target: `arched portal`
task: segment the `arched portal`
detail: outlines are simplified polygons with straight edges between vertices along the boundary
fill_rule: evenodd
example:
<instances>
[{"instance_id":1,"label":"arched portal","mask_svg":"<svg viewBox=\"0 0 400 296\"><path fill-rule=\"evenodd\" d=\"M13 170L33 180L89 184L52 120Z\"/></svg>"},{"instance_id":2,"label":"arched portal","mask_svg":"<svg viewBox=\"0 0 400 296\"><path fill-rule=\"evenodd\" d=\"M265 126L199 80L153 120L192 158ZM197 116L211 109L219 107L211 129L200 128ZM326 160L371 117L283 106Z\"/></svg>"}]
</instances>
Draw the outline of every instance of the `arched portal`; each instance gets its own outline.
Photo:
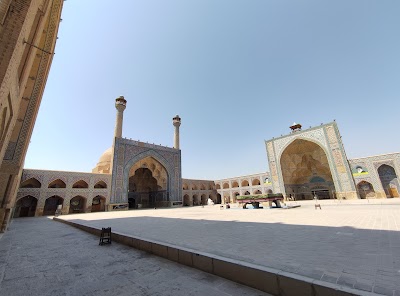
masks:
<instances>
[{"instance_id":1,"label":"arched portal","mask_svg":"<svg viewBox=\"0 0 400 296\"><path fill-rule=\"evenodd\" d=\"M319 199L326 199L333 198L333 193L335 189L332 176L330 169L329 164L325 151L318 145L310 141L301 139L295 139L283 152L280 161L282 174L287 197L294 198L297 200L312 199L316 194Z\"/></svg>"},{"instance_id":2,"label":"arched portal","mask_svg":"<svg viewBox=\"0 0 400 296\"><path fill-rule=\"evenodd\" d=\"M236 203L237 201L237 196L241 195L240 194L239 192L235 192L233 195L233 203Z\"/></svg>"},{"instance_id":3,"label":"arched portal","mask_svg":"<svg viewBox=\"0 0 400 296\"><path fill-rule=\"evenodd\" d=\"M207 197L204 193L202 196L201 194L201 205L207 205L208 198Z\"/></svg>"},{"instance_id":4,"label":"arched portal","mask_svg":"<svg viewBox=\"0 0 400 296\"><path fill-rule=\"evenodd\" d=\"M197 206L200 205L200 199L198 195L196 194L194 194L193 197L193 206Z\"/></svg>"},{"instance_id":5,"label":"arched portal","mask_svg":"<svg viewBox=\"0 0 400 296\"><path fill-rule=\"evenodd\" d=\"M85 198L81 196L76 196L71 199L70 204L69 212L70 214L79 213L84 213L86 208L86 198Z\"/></svg>"},{"instance_id":6,"label":"arched portal","mask_svg":"<svg viewBox=\"0 0 400 296\"><path fill-rule=\"evenodd\" d=\"M383 164L378 168L378 172L380 180L382 184L382 186L388 198L395 197L399 197L399 182L395 171L393 167L385 164Z\"/></svg>"},{"instance_id":7,"label":"arched portal","mask_svg":"<svg viewBox=\"0 0 400 296\"><path fill-rule=\"evenodd\" d=\"M130 170L129 176L128 200L130 209L145 208L151 208L163 206L169 200L168 193L168 174L166 168L158 161L150 156L141 160L133 165Z\"/></svg>"},{"instance_id":8,"label":"arched portal","mask_svg":"<svg viewBox=\"0 0 400 296\"><path fill-rule=\"evenodd\" d=\"M217 193L216 202L216 204L221 204L222 203L222 199L221 194Z\"/></svg>"},{"instance_id":9,"label":"arched portal","mask_svg":"<svg viewBox=\"0 0 400 296\"><path fill-rule=\"evenodd\" d=\"M48 198L47 198L45 202L43 213L44 216L49 215L54 215L56 210L59 205L63 206L63 204L64 199L58 196L53 196Z\"/></svg>"},{"instance_id":10,"label":"arched portal","mask_svg":"<svg viewBox=\"0 0 400 296\"><path fill-rule=\"evenodd\" d=\"M189 206L191 205L190 200L190 198L188 194L185 194L183 198L183 205L185 206Z\"/></svg>"},{"instance_id":11,"label":"arched portal","mask_svg":"<svg viewBox=\"0 0 400 296\"><path fill-rule=\"evenodd\" d=\"M357 188L361 199L372 198L376 197L375 196L375 192L373 187L371 183L365 181L361 181L361 182L357 184Z\"/></svg>"},{"instance_id":12,"label":"arched portal","mask_svg":"<svg viewBox=\"0 0 400 296\"><path fill-rule=\"evenodd\" d=\"M34 197L29 195L22 198L17 201L14 216L15 218L20 217L33 217L35 214L37 203L37 199Z\"/></svg>"},{"instance_id":13,"label":"arched portal","mask_svg":"<svg viewBox=\"0 0 400 296\"><path fill-rule=\"evenodd\" d=\"M106 198L102 196L98 195L99 196L94 197L92 203L91 212L100 212L105 211Z\"/></svg>"}]
</instances>

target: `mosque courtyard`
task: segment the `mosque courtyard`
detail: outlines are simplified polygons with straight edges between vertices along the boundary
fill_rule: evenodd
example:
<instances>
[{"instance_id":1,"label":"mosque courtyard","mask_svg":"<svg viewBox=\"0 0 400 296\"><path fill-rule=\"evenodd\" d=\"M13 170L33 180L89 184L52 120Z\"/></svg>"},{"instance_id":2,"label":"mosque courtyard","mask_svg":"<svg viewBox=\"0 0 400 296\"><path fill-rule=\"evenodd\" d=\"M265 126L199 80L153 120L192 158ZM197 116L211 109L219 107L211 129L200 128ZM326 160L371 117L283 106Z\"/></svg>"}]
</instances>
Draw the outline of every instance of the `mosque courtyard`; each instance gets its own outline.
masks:
<instances>
[{"instance_id":1,"label":"mosque courtyard","mask_svg":"<svg viewBox=\"0 0 400 296\"><path fill-rule=\"evenodd\" d=\"M400 199L340 200L320 200L321 209L315 209L313 201L297 202L301 207L289 209L244 209L233 206L229 209L221 209L219 205L177 208L151 209L83 214L60 216L59 218L98 228L111 227L114 232L186 248L231 259L271 268L341 286L382 295L400 295Z\"/></svg>"}]
</instances>

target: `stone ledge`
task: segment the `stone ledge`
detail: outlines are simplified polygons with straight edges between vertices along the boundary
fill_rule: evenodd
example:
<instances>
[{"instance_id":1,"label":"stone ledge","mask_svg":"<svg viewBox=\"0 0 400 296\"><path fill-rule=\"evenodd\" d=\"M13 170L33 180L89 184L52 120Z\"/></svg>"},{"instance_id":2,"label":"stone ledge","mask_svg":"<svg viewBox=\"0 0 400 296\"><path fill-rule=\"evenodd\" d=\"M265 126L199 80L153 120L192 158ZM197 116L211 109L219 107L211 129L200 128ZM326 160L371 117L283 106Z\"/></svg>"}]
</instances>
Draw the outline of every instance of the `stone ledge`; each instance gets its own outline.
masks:
<instances>
[{"instance_id":1,"label":"stone ledge","mask_svg":"<svg viewBox=\"0 0 400 296\"><path fill-rule=\"evenodd\" d=\"M262 291L273 295L280 296L349 296L353 295L368 296L376 296L378 294L345 287L335 284L309 278L299 275L267 267L206 253L152 240L128 235L116 232L112 232L112 240L119 243L174 261L187 266L195 268ZM100 236L100 229L54 217L53 220L67 224L97 236Z\"/></svg>"}]
</instances>

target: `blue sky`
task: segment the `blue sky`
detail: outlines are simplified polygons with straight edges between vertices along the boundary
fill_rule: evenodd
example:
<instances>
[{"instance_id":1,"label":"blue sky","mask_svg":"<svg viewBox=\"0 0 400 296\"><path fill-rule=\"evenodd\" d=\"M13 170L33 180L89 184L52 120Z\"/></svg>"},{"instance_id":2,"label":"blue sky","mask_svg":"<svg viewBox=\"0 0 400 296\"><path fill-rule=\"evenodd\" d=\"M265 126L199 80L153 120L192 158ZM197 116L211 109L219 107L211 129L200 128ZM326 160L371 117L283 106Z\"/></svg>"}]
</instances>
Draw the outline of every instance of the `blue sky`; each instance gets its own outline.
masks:
<instances>
[{"instance_id":1,"label":"blue sky","mask_svg":"<svg viewBox=\"0 0 400 296\"><path fill-rule=\"evenodd\" d=\"M65 2L54 58L25 163L25 168L80 171L91 171L101 155L112 143L116 111L114 105L115 98L123 94L128 101L124 116L123 137L169 146L173 145L172 117L178 113L182 119L181 131L182 173L184 178L217 179L269 171L263 140L289 133L289 126L295 121L306 127L337 120L348 158L353 158L399 151L400 142L397 127L400 104L400 1L337 0L333 1L231 0L154 0L138 1L73 0Z\"/></svg>"}]
</instances>

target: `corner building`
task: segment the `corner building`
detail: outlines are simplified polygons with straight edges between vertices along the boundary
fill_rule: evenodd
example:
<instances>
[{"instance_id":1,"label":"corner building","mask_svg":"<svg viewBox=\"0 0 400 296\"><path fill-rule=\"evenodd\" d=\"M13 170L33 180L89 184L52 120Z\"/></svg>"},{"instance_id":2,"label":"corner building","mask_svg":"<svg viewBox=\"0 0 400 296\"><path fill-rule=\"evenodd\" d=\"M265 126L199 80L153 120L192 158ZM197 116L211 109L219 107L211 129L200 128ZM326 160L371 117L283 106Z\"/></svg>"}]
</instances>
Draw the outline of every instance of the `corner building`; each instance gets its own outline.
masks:
<instances>
[{"instance_id":1,"label":"corner building","mask_svg":"<svg viewBox=\"0 0 400 296\"><path fill-rule=\"evenodd\" d=\"M0 7L0 232L5 231L14 210L25 157L51 65L53 59L63 4L63 0L0 0Z\"/></svg>"},{"instance_id":2,"label":"corner building","mask_svg":"<svg viewBox=\"0 0 400 296\"><path fill-rule=\"evenodd\" d=\"M316 194L319 199L346 199L369 198L384 198L399 197L399 186L398 175L400 168L400 153L395 153L348 160L345 151L336 121L306 130L301 130L301 125L297 124L291 126L292 132L288 135L265 141L272 183L273 191L283 193L287 199L302 200L312 199Z\"/></svg>"}]
</instances>

